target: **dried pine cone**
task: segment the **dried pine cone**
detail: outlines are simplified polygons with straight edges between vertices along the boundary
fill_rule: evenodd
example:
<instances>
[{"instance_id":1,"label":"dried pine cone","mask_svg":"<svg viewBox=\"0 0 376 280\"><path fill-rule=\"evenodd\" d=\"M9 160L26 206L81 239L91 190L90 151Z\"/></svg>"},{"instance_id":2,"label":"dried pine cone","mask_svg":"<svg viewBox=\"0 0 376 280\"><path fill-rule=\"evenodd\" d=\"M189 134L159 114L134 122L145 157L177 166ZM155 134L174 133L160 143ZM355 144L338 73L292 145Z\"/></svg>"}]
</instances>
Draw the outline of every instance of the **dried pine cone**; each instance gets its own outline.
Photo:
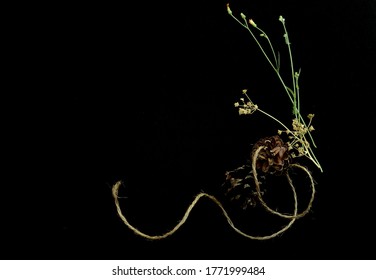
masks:
<instances>
[{"instance_id":1,"label":"dried pine cone","mask_svg":"<svg viewBox=\"0 0 376 280\"><path fill-rule=\"evenodd\" d=\"M258 157L256 161L256 169L260 170L265 173L273 174L277 172L282 173L288 166L290 159L290 157L288 149L288 145L284 143L282 139L277 135L276 136L268 137L261 139L254 145L252 150L251 157L252 158L257 149L261 146L265 147L259 152Z\"/></svg>"},{"instance_id":2,"label":"dried pine cone","mask_svg":"<svg viewBox=\"0 0 376 280\"><path fill-rule=\"evenodd\" d=\"M231 171L225 172L226 178L225 182L222 184L222 188L224 188L224 196L228 202L239 207L239 206L244 210L251 206L251 207L255 207L258 201L257 194L254 183L254 179L250 165L244 165ZM260 184L264 181L265 177L263 176L259 176ZM261 191L262 195L265 191Z\"/></svg>"}]
</instances>

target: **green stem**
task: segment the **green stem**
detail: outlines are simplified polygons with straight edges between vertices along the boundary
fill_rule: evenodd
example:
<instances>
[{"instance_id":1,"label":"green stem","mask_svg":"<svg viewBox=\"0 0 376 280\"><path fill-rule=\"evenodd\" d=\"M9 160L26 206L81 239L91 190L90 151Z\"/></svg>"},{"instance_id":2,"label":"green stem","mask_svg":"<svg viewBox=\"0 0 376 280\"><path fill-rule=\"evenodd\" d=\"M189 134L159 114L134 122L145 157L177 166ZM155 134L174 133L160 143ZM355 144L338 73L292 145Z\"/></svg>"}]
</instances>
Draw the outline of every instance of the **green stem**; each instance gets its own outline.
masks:
<instances>
[{"instance_id":1,"label":"green stem","mask_svg":"<svg viewBox=\"0 0 376 280\"><path fill-rule=\"evenodd\" d=\"M256 29L260 31L263 35L263 36L268 42L270 47L273 54L273 55L275 62L275 67L277 70L278 73L279 71L279 63L276 56L274 49L270 40L266 33L260 28L256 26L255 27ZM249 29L248 27L247 25L247 29Z\"/></svg>"},{"instance_id":2,"label":"green stem","mask_svg":"<svg viewBox=\"0 0 376 280\"><path fill-rule=\"evenodd\" d=\"M273 69L276 73L280 81L285 89L290 100L294 105L294 101L293 98L288 90L288 88L285 83L280 74L279 75L279 71L274 65L271 61L269 57L264 50L260 43L257 39L256 37L250 29L247 24L244 24L231 14L230 14L238 23L248 30L251 35L259 47L265 57Z\"/></svg>"},{"instance_id":3,"label":"green stem","mask_svg":"<svg viewBox=\"0 0 376 280\"><path fill-rule=\"evenodd\" d=\"M278 123L288 131L290 131L290 129L280 121L279 120L268 113L264 111L259 108L257 108L257 110L264 114Z\"/></svg>"},{"instance_id":4,"label":"green stem","mask_svg":"<svg viewBox=\"0 0 376 280\"><path fill-rule=\"evenodd\" d=\"M291 73L292 77L293 89L288 88L284 81L279 72L280 68L280 57L277 58L274 49L270 40L264 31L256 26L255 23L251 25L263 34L261 35L266 38L268 42L272 52L275 62L275 66L269 57L264 50L262 46L258 40L249 27L245 15L241 14L242 17L245 23L243 23L236 18L230 10L229 14L241 25L248 30L251 35L265 57L268 62L276 73L286 92L293 106L293 113L298 121L300 123L307 127L308 129L308 134L312 144L315 148L316 145L310 132L303 118L300 112L299 80L299 76L301 71L300 69L298 73L295 73L293 61L291 48L287 30L284 18L280 15L280 21L282 22L285 34L284 35L286 44L287 44L290 62ZM316 157L310 145L306 145L305 143L309 143L306 139L305 135L297 136L292 133L295 139L294 141L303 141L303 147L304 147L306 157L308 157L323 173L323 170ZM257 108L259 111L275 121L285 128L286 132L290 131L290 129L280 121L276 118L261 109ZM245 94L250 102L251 101L247 94Z\"/></svg>"},{"instance_id":5,"label":"green stem","mask_svg":"<svg viewBox=\"0 0 376 280\"><path fill-rule=\"evenodd\" d=\"M299 120L298 116L297 103L297 98L296 81L294 67L292 56L291 47L290 48L291 43L290 43L287 30L283 19L282 23L285 33L284 35L285 39L288 49L290 62L290 66L292 75L293 91L293 110L295 117Z\"/></svg>"}]
</instances>

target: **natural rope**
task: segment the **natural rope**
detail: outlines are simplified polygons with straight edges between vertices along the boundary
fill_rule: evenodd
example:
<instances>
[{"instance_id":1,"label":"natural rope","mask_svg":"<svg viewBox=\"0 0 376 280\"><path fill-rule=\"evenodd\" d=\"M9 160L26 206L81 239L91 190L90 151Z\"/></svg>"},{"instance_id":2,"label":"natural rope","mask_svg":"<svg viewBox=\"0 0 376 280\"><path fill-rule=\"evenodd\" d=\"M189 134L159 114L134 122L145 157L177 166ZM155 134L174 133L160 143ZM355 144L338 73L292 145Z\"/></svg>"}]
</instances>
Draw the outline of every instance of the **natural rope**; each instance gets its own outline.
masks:
<instances>
[{"instance_id":1,"label":"natural rope","mask_svg":"<svg viewBox=\"0 0 376 280\"><path fill-rule=\"evenodd\" d=\"M296 191L291 178L287 169L286 175L288 182L292 189L294 200L294 211L292 215L281 213L270 208L262 198L260 187L260 183L257 177L256 164L257 158L260 152L265 147L261 146L254 152L252 159L252 167L257 194L261 204L268 212L290 220L288 224L278 231L272 234L263 236L253 236L245 233L236 227L221 203L213 196L206 193L199 193L188 207L183 217L173 229L161 235L149 235L142 232L130 224L122 213L119 202L118 192L121 185L121 181L117 182L112 188L112 192L117 210L118 214L127 227L133 231L136 234L148 239L157 240L165 238L173 234L185 223L194 207L201 198L205 197L211 200L221 209L223 214L226 218L229 225L238 233L245 237L256 240L265 240L274 238L291 227L297 218L301 218L308 213L312 206L315 194L314 180L308 169L298 164L290 164L289 168L296 167L294 168L299 168L306 172L311 182L311 187L312 191L311 198L305 210L298 214L298 201Z\"/></svg>"},{"instance_id":2,"label":"natural rope","mask_svg":"<svg viewBox=\"0 0 376 280\"><path fill-rule=\"evenodd\" d=\"M288 229L295 222L296 218L293 217L289 223L280 230L270 235L262 236L252 236L245 233L238 229L233 223L227 212L219 201L213 196L206 193L199 193L188 207L183 217L177 225L171 230L162 235L149 235L142 232L130 224L127 220L122 213L119 202L118 198L118 192L122 182L118 181L112 188L112 192L117 210L118 214L122 220L125 224L130 229L136 234L148 239L155 240L163 239L175 233L186 221L190 213L196 204L203 196L208 198L218 205L230 226L237 232L242 235L248 238L256 240L264 240L271 239L282 233ZM296 194L295 189L291 182L292 191L294 195L295 205L294 215L298 214L297 213L297 198Z\"/></svg>"},{"instance_id":3,"label":"natural rope","mask_svg":"<svg viewBox=\"0 0 376 280\"><path fill-rule=\"evenodd\" d=\"M118 214L126 226L136 234L148 239L155 240L163 239L173 234L185 223L194 207L200 199L204 197L208 198L216 204L221 209L223 214L226 218L229 225L238 233L245 237L256 240L265 240L274 238L291 227L295 220L302 217L308 213L312 206L315 194L314 180L308 169L298 164L290 164L289 169L293 167L301 169L307 173L311 183L311 187L312 191L311 198L305 210L298 214L298 200L295 188L291 178L287 169L286 175L288 182L292 189L294 200L294 211L292 215L281 213L270 208L263 199L260 188L260 183L257 177L256 162L260 151L266 147L260 146L253 155L252 160L252 170L257 193L259 200L263 207L269 212L283 218L290 219L289 223L281 229L273 234L262 236L253 236L245 233L236 227L221 203L213 196L206 193L199 193L188 207L183 217L173 229L161 235L149 235L142 232L130 224L122 213L119 202L118 191L123 182L119 181L112 187L112 192L117 210Z\"/></svg>"},{"instance_id":4,"label":"natural rope","mask_svg":"<svg viewBox=\"0 0 376 280\"><path fill-rule=\"evenodd\" d=\"M262 149L264 149L264 146L260 146L255 152L253 155L252 160L252 169L254 177L254 180L258 197L261 203L266 210L271 213L280 216L280 217L289 219L296 218L300 218L307 214L310 210L312 206L314 199L315 195L315 191L314 180L308 169L298 164L290 164L289 168L294 167L299 168L306 172L311 182L311 187L312 191L310 200L306 208L303 212L302 212L298 214L297 215L295 211L293 215L285 214L281 213L270 208L265 202L262 197L261 191L260 188L260 183L257 177L256 164L257 159L259 154ZM292 180L289 174L288 170L287 169L286 176L290 185L292 186ZM295 201L297 201L296 197L294 197ZM295 192L294 190L294 195L296 195Z\"/></svg>"}]
</instances>

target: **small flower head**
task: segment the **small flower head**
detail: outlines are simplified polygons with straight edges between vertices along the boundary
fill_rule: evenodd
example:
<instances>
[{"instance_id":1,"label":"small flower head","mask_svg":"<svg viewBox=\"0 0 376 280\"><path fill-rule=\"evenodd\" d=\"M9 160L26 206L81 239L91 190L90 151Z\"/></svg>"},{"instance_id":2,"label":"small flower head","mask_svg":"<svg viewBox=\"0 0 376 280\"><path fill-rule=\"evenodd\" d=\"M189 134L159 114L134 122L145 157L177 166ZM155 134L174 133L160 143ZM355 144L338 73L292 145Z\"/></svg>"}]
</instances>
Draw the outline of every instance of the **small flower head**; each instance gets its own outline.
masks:
<instances>
[{"instance_id":1,"label":"small flower head","mask_svg":"<svg viewBox=\"0 0 376 280\"><path fill-rule=\"evenodd\" d=\"M253 26L253 27L257 27L256 23L251 19L249 19L249 24Z\"/></svg>"},{"instance_id":2,"label":"small flower head","mask_svg":"<svg viewBox=\"0 0 376 280\"><path fill-rule=\"evenodd\" d=\"M239 115L245 115L250 114L250 110L247 108L239 108Z\"/></svg>"},{"instance_id":3,"label":"small flower head","mask_svg":"<svg viewBox=\"0 0 376 280\"><path fill-rule=\"evenodd\" d=\"M227 11L229 15L232 15L232 11L231 11L229 3L226 4L227 8Z\"/></svg>"},{"instance_id":4,"label":"small flower head","mask_svg":"<svg viewBox=\"0 0 376 280\"><path fill-rule=\"evenodd\" d=\"M279 16L279 21L283 23L284 25L285 21L285 17L284 19L283 16Z\"/></svg>"},{"instance_id":5,"label":"small flower head","mask_svg":"<svg viewBox=\"0 0 376 280\"><path fill-rule=\"evenodd\" d=\"M239 115L248 115L252 114L257 111L258 107L257 105L251 102L244 103L246 102L242 101L243 103L244 104L239 104L237 101L234 106L238 108Z\"/></svg>"}]
</instances>

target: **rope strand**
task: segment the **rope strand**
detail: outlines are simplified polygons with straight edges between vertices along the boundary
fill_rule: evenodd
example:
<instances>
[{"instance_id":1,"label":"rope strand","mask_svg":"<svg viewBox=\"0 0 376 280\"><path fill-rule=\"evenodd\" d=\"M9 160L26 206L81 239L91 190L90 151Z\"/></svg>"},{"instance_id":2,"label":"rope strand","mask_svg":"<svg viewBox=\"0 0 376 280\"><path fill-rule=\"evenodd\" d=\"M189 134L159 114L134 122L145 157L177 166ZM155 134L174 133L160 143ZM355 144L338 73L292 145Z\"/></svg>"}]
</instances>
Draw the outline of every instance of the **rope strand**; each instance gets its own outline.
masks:
<instances>
[{"instance_id":1,"label":"rope strand","mask_svg":"<svg viewBox=\"0 0 376 280\"><path fill-rule=\"evenodd\" d=\"M198 193L186 210L182 219L178 222L174 228L161 235L150 235L142 232L130 224L123 214L120 206L118 192L123 182L119 181L113 185L112 194L115 201L117 212L124 224L136 234L150 240L158 240L163 239L175 233L187 220L192 210L201 198L207 198L214 202L222 211L222 213L225 217L229 225L239 234L247 238L255 240L266 240L274 238L289 229L296 220L297 219L302 217L308 213L312 206L315 194L314 180L308 169L298 164L291 164L290 167L300 168L307 173L311 182L312 195L307 207L304 211L298 214L298 200L295 188L292 180L288 172L286 174L287 179L292 190L294 199L294 213L291 215L287 214L283 214L270 208L265 202L262 197L260 189L260 183L257 178L256 165L257 156L264 147L260 146L255 152L252 159L252 166L257 193L261 204L268 212L290 220L283 228L269 235L261 236L255 236L245 233L236 227L225 209L219 200L215 197L206 193Z\"/></svg>"},{"instance_id":2,"label":"rope strand","mask_svg":"<svg viewBox=\"0 0 376 280\"><path fill-rule=\"evenodd\" d=\"M310 210L312 206L314 199L315 195L315 191L314 180L308 169L298 164L291 164L289 168L294 167L299 168L306 172L311 182L311 190L312 188L311 196L310 200L305 210L298 214L294 213L293 215L285 214L281 213L270 208L263 199L262 196L260 188L260 183L257 177L256 163L258 156L260 152L264 147L260 146L255 152L252 158L252 171L254 176L254 180L258 197L263 207L269 212L280 217L289 219L294 218L300 218L306 215ZM286 176L290 185L292 185L292 180L290 176L288 171L287 170ZM294 190L294 197L295 201L297 201L296 194ZM297 204L295 207L297 208Z\"/></svg>"}]
</instances>

